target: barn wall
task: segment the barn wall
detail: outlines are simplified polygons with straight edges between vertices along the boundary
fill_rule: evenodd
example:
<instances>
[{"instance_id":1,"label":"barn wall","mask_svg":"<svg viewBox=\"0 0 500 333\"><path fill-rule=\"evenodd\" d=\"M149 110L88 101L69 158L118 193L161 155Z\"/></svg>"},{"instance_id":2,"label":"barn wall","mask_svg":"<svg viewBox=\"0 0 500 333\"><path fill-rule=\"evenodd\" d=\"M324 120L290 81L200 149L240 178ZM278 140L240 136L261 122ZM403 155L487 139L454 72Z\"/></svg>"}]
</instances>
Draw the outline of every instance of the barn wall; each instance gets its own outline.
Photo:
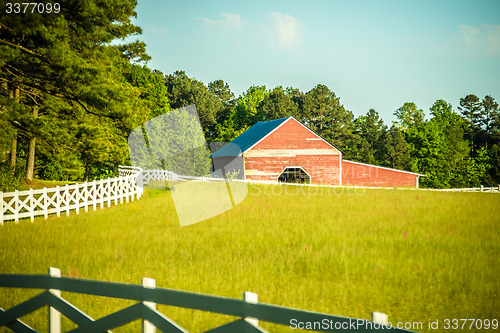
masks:
<instances>
[{"instance_id":1,"label":"barn wall","mask_svg":"<svg viewBox=\"0 0 500 333\"><path fill-rule=\"evenodd\" d=\"M311 177L311 183L317 184L340 185L339 162L339 155L295 155L297 156L279 157L275 156L263 157L245 157L245 171L246 179L255 180L276 181L278 177L285 167L290 166L301 166Z\"/></svg>"},{"instance_id":2,"label":"barn wall","mask_svg":"<svg viewBox=\"0 0 500 333\"><path fill-rule=\"evenodd\" d=\"M392 169L383 168L371 165L365 165L343 160L342 163L342 184L346 186L352 185L353 186L393 187L406 187L413 188L417 187L417 175Z\"/></svg>"},{"instance_id":3,"label":"barn wall","mask_svg":"<svg viewBox=\"0 0 500 333\"><path fill-rule=\"evenodd\" d=\"M245 173L246 179L255 180L266 180L275 181L286 166L301 166L311 177L311 183L320 184L340 185L340 163L341 155L339 151L333 148L320 138L292 118L255 146L244 154Z\"/></svg>"}]
</instances>

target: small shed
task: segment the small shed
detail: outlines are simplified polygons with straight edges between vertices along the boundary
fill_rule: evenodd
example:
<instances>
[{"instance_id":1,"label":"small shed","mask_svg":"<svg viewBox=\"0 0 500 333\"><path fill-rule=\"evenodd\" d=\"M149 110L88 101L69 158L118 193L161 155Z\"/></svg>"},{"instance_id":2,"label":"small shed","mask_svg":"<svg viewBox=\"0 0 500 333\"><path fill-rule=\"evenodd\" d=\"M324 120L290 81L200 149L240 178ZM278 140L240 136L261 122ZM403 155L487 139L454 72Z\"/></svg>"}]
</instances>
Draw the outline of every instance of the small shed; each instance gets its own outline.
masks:
<instances>
[{"instance_id":1,"label":"small shed","mask_svg":"<svg viewBox=\"0 0 500 333\"><path fill-rule=\"evenodd\" d=\"M214 163L214 169L222 169L225 173L230 172L238 175L238 178L259 181L273 181L335 185L401 187L418 187L418 179L420 174L355 162L343 160L343 153L297 120L292 116L265 122L259 122L226 145L211 155Z\"/></svg>"}]
</instances>

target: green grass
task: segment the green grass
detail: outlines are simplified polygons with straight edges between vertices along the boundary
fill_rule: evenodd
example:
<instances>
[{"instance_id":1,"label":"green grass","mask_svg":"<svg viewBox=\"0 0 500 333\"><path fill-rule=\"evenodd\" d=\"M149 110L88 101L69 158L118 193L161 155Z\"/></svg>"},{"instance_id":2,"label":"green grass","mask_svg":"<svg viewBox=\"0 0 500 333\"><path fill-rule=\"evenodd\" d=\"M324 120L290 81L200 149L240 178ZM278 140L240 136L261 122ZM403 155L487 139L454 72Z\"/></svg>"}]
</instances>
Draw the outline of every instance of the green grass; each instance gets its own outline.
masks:
<instances>
[{"instance_id":1,"label":"green grass","mask_svg":"<svg viewBox=\"0 0 500 333\"><path fill-rule=\"evenodd\" d=\"M73 184L77 182L65 181L44 180L38 179L34 179L32 180L24 180L19 189L19 191L23 191L31 189L42 189L45 187L49 188L59 186L63 186L67 184Z\"/></svg>"},{"instance_id":2,"label":"green grass","mask_svg":"<svg viewBox=\"0 0 500 333\"><path fill-rule=\"evenodd\" d=\"M180 227L169 191L149 189L142 200L69 217L29 220L6 224L0 228L0 273L45 274L49 266L59 267L64 275L120 282L139 283L144 275L156 279L158 286L230 297L241 298L243 291L257 292L262 302L356 318L369 318L371 312L376 311L387 313L391 322L421 321L426 332L428 320L461 318L500 319L499 291L500 287L500 195L485 193L450 193L404 190L346 190L341 196L324 190L293 187L252 186L245 200L233 209L209 220L185 227ZM162 306L160 310L190 331L199 332L228 321L229 318L196 311ZM64 297L96 319L133 303L125 301L63 293ZM8 308L40 291L0 289L0 308ZM24 318L37 329L46 330L46 309ZM139 322L114 331L140 331ZM262 324L273 331L288 331L286 327Z\"/></svg>"}]
</instances>

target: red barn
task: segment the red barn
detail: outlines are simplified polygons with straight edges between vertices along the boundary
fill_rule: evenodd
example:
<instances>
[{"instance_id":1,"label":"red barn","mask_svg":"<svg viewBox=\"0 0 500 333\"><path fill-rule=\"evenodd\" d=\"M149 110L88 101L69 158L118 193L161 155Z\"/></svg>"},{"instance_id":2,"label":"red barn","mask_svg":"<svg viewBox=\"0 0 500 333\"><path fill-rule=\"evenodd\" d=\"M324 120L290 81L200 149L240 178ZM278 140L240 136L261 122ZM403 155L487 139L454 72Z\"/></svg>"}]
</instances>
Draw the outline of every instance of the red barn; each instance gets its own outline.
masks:
<instances>
[{"instance_id":1,"label":"red barn","mask_svg":"<svg viewBox=\"0 0 500 333\"><path fill-rule=\"evenodd\" d=\"M343 160L341 151L309 129L294 118L290 117L264 122L259 122L240 135L228 144L212 154L215 169L223 168L227 171L237 171L239 178L262 181L303 182L315 184L388 187L418 187L418 181L420 174L355 162Z\"/></svg>"}]
</instances>

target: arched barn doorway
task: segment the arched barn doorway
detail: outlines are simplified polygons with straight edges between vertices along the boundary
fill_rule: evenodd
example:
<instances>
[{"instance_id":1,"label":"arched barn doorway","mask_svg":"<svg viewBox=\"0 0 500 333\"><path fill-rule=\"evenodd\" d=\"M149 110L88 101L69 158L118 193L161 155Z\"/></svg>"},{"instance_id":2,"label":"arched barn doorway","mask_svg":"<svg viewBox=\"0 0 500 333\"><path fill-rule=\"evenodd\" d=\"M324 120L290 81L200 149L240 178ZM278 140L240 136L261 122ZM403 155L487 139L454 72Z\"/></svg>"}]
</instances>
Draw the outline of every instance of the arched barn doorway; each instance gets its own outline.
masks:
<instances>
[{"instance_id":1,"label":"arched barn doorway","mask_svg":"<svg viewBox=\"0 0 500 333\"><path fill-rule=\"evenodd\" d=\"M285 167L285 168L279 176L278 179L279 182L298 183L310 183L311 179L310 180L310 176L302 167L296 166L291 166L289 167Z\"/></svg>"}]
</instances>

